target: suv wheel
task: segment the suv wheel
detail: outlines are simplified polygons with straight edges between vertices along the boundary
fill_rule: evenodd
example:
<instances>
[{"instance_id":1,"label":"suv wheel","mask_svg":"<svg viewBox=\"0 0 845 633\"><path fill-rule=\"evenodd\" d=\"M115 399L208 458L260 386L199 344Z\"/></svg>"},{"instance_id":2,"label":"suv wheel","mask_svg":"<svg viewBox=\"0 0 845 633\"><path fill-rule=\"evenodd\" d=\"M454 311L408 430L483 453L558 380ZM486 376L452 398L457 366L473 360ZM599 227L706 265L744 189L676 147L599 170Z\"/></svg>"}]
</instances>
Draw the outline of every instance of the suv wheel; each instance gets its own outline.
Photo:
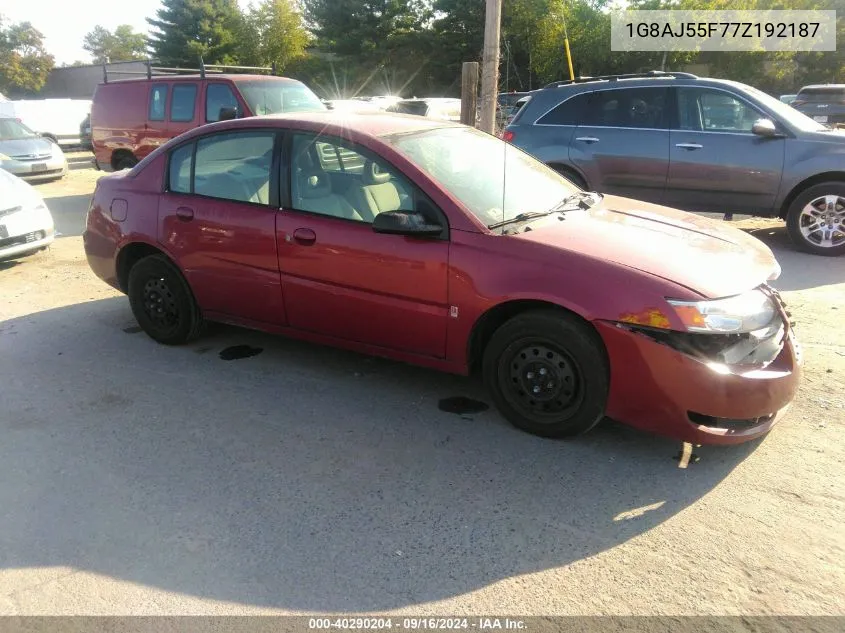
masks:
<instances>
[{"instance_id":1,"label":"suv wheel","mask_svg":"<svg viewBox=\"0 0 845 633\"><path fill-rule=\"evenodd\" d=\"M836 256L845 254L845 183L831 181L812 186L799 194L791 204L786 217L787 227L790 237L797 247L806 252L819 255Z\"/></svg>"}]
</instances>

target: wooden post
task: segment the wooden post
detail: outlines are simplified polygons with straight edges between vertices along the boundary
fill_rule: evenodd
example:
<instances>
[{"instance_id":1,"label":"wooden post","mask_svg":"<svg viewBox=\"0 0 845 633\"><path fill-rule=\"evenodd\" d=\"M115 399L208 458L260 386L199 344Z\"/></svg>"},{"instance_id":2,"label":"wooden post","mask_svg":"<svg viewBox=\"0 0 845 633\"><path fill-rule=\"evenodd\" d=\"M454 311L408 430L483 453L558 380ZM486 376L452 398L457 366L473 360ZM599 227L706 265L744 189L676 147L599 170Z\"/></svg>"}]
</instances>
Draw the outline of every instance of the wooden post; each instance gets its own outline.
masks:
<instances>
[{"instance_id":1,"label":"wooden post","mask_svg":"<svg viewBox=\"0 0 845 633\"><path fill-rule=\"evenodd\" d=\"M481 114L480 129L491 134L495 134L496 120L496 111L498 88L498 71L500 55L500 33L502 0L486 0L486 6L481 95Z\"/></svg>"},{"instance_id":2,"label":"wooden post","mask_svg":"<svg viewBox=\"0 0 845 633\"><path fill-rule=\"evenodd\" d=\"M461 104L461 123L467 125L476 127L479 65L478 62L463 62L462 67Z\"/></svg>"}]
</instances>

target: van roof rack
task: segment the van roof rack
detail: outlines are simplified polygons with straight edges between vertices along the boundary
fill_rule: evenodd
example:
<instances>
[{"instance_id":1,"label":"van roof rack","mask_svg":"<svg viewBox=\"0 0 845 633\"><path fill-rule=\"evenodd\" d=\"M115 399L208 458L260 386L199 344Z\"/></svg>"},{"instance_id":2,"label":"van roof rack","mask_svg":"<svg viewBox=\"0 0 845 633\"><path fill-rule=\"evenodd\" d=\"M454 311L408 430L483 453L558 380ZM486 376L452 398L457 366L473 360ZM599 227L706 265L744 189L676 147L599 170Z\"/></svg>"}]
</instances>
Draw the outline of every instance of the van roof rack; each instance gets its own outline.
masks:
<instances>
[{"instance_id":1,"label":"van roof rack","mask_svg":"<svg viewBox=\"0 0 845 633\"><path fill-rule=\"evenodd\" d=\"M150 81L153 77L172 76L182 74L200 74L201 78L205 78L207 74L219 74L229 71L254 71L269 72L273 77L277 75L275 62L269 67L211 64L205 64L200 56L198 68L188 68L156 66L154 60L147 60L143 63L147 66L145 71L134 71L110 70L107 63L103 62L103 82L108 84L110 76L124 75L133 76L143 76Z\"/></svg>"},{"instance_id":2,"label":"van roof rack","mask_svg":"<svg viewBox=\"0 0 845 633\"><path fill-rule=\"evenodd\" d=\"M616 81L622 79L665 77L695 79L699 78L696 75L684 72L674 72L653 70L648 72L638 73L608 75L589 77L579 77L573 80L554 81L543 88L555 88L575 84L596 81Z\"/></svg>"}]
</instances>

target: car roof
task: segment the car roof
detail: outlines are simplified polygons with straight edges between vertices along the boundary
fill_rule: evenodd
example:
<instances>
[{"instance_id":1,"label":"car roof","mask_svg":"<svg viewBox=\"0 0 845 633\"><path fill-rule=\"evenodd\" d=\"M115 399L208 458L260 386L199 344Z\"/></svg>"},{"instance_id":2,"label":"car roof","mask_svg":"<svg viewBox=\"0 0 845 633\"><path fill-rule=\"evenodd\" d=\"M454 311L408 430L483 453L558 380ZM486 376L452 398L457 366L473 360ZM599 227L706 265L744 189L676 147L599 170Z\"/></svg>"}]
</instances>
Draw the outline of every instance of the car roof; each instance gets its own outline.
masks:
<instances>
[{"instance_id":1,"label":"car roof","mask_svg":"<svg viewBox=\"0 0 845 633\"><path fill-rule=\"evenodd\" d=\"M845 84L815 84L811 85L804 86L798 91L800 92L806 90L841 90L845 89Z\"/></svg>"},{"instance_id":2,"label":"car roof","mask_svg":"<svg viewBox=\"0 0 845 633\"><path fill-rule=\"evenodd\" d=\"M201 135L212 127L220 130L267 126L267 122L278 123L279 128L288 124L294 128L324 131L335 134L347 130L374 137L414 132L447 127L461 127L460 124L418 116L372 111L328 111L284 113L229 120L211 124L194 129L190 135Z\"/></svg>"},{"instance_id":3,"label":"car roof","mask_svg":"<svg viewBox=\"0 0 845 633\"><path fill-rule=\"evenodd\" d=\"M146 82L176 81L219 80L231 80L236 82L261 80L278 81L293 83L302 83L297 80L289 77L261 74L242 74L220 73L207 73L204 77L200 74L170 74L154 75L150 78L144 77L140 77L121 79L111 79L103 85L107 85Z\"/></svg>"}]
</instances>

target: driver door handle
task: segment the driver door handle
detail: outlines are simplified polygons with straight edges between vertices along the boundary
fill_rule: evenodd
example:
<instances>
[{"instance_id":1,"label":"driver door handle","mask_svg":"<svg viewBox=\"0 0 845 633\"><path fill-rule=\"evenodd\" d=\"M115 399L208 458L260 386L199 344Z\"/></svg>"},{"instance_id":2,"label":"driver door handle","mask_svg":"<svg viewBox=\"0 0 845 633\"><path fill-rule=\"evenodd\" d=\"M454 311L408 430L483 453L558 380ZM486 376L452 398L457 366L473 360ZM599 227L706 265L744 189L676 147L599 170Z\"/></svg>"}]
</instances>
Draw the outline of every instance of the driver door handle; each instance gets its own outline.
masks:
<instances>
[{"instance_id":1,"label":"driver door handle","mask_svg":"<svg viewBox=\"0 0 845 633\"><path fill-rule=\"evenodd\" d=\"M583 137L578 137L574 140L584 142L590 144L596 143L600 141L600 139L596 137L592 137L587 136Z\"/></svg>"},{"instance_id":2,"label":"driver door handle","mask_svg":"<svg viewBox=\"0 0 845 633\"><path fill-rule=\"evenodd\" d=\"M676 147L685 149L690 150L694 150L701 149L704 145L693 143L677 143Z\"/></svg>"},{"instance_id":3,"label":"driver door handle","mask_svg":"<svg viewBox=\"0 0 845 633\"><path fill-rule=\"evenodd\" d=\"M316 233L312 229L302 228L298 228L293 233L293 240L297 243L306 246L312 246L316 241Z\"/></svg>"}]
</instances>

